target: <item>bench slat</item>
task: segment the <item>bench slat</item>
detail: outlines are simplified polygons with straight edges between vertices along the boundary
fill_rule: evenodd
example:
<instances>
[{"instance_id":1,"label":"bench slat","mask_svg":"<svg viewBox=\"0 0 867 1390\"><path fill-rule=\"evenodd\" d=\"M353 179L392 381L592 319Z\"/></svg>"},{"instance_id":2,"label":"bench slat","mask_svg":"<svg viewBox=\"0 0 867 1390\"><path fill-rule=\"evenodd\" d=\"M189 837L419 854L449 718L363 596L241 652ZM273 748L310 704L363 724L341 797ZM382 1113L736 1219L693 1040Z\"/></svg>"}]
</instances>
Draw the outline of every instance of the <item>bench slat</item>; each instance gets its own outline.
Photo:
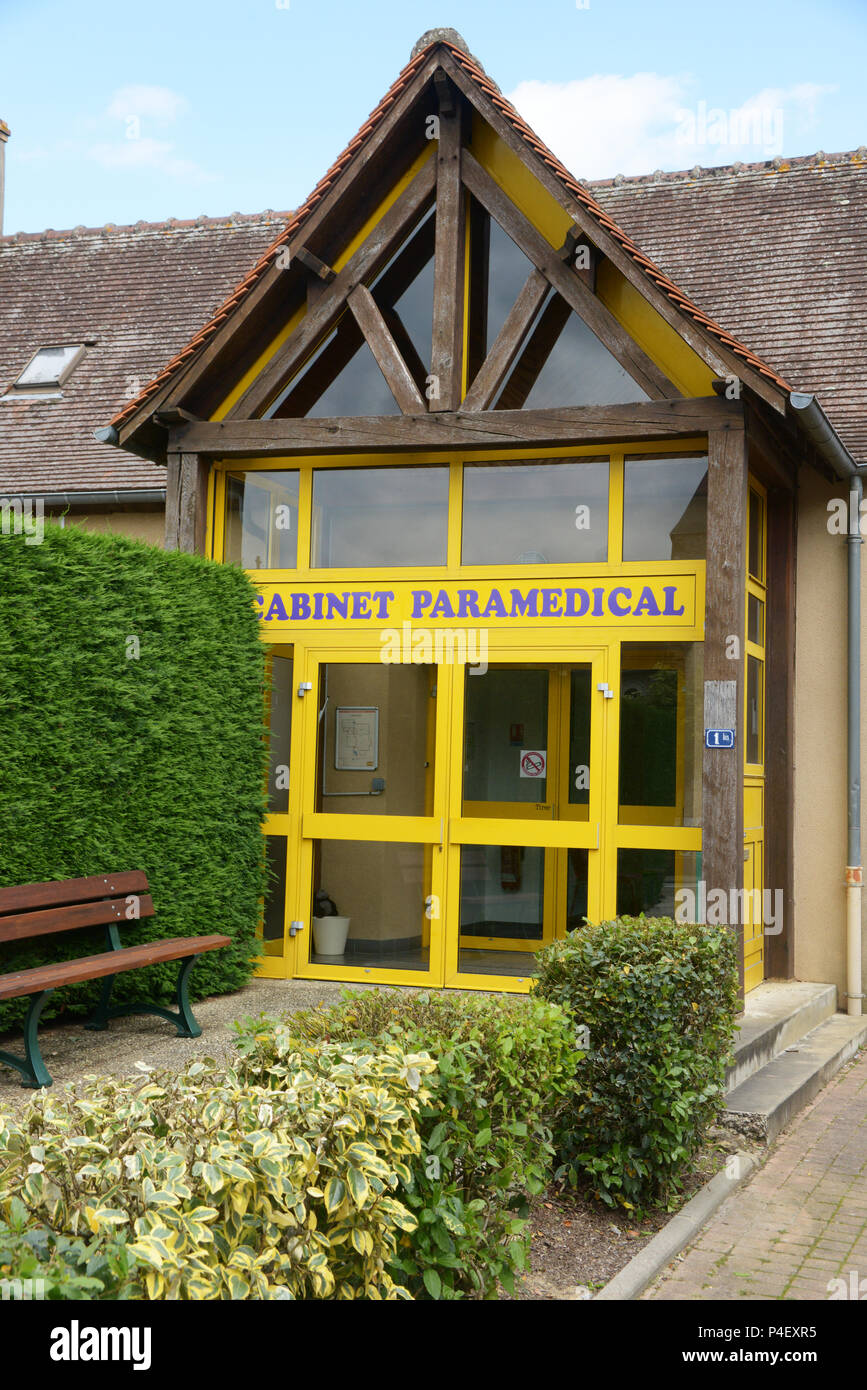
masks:
<instances>
[{"instance_id":1,"label":"bench slat","mask_svg":"<svg viewBox=\"0 0 867 1390\"><path fill-rule=\"evenodd\" d=\"M133 923L140 918L153 916L155 910L150 894L129 894L138 898L138 918L127 918L127 897L95 902L88 902L13 915L0 919L0 942L7 942L76 929L114 923L121 925Z\"/></svg>"},{"instance_id":2,"label":"bench slat","mask_svg":"<svg viewBox=\"0 0 867 1390\"><path fill-rule=\"evenodd\" d=\"M51 881L0 888L0 915L47 907L66 905L90 901L109 895L123 895L148 891L147 876L142 869L61 881Z\"/></svg>"},{"instance_id":3,"label":"bench slat","mask_svg":"<svg viewBox=\"0 0 867 1390\"><path fill-rule=\"evenodd\" d=\"M222 934L151 942L97 955L37 967L0 976L0 999L9 999L84 981L121 973L151 964L179 959L224 947L232 943L230 938Z\"/></svg>"}]
</instances>

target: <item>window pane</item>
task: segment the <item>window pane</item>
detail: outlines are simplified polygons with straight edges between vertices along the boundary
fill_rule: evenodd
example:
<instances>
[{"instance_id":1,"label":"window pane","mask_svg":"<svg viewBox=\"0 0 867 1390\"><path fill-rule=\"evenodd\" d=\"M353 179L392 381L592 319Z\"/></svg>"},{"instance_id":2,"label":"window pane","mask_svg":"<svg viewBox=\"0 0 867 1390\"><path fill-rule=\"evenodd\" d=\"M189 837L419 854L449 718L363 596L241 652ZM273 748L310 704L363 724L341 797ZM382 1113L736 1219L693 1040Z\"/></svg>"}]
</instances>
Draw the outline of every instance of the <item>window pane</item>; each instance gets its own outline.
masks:
<instances>
[{"instance_id":1,"label":"window pane","mask_svg":"<svg viewBox=\"0 0 867 1390\"><path fill-rule=\"evenodd\" d=\"M589 807L589 766L590 762L592 669L589 665L574 668L570 674L570 724L569 804Z\"/></svg>"},{"instance_id":2,"label":"window pane","mask_svg":"<svg viewBox=\"0 0 867 1390\"><path fill-rule=\"evenodd\" d=\"M553 460L535 463L465 464L463 472L463 521L462 564L571 563L604 562L607 558L608 512L608 460L589 460L578 463Z\"/></svg>"},{"instance_id":3,"label":"window pane","mask_svg":"<svg viewBox=\"0 0 867 1390\"><path fill-rule=\"evenodd\" d=\"M224 559L228 562L240 564L246 569L291 569L297 566L297 543L299 476L297 471L264 472L252 470L227 474L226 482Z\"/></svg>"},{"instance_id":4,"label":"window pane","mask_svg":"<svg viewBox=\"0 0 867 1390\"><path fill-rule=\"evenodd\" d=\"M420 391L424 392L431 357L433 312L433 269L435 214L433 208L414 233L377 278L372 287L372 294Z\"/></svg>"},{"instance_id":5,"label":"window pane","mask_svg":"<svg viewBox=\"0 0 867 1390\"><path fill-rule=\"evenodd\" d=\"M701 820L703 745L703 647L700 643L668 644L661 650L658 646L624 643L622 648L619 783L619 820L621 824L700 826Z\"/></svg>"},{"instance_id":6,"label":"window pane","mask_svg":"<svg viewBox=\"0 0 867 1390\"><path fill-rule=\"evenodd\" d=\"M264 950L266 955L282 955L283 951L285 920L285 904L287 881L286 869L288 837L268 835L265 839L266 860L268 872L264 906L263 927Z\"/></svg>"},{"instance_id":7,"label":"window pane","mask_svg":"<svg viewBox=\"0 0 867 1390\"><path fill-rule=\"evenodd\" d=\"M617 915L636 916L643 912L648 916L674 917L679 908L678 921L694 921L703 904L700 884L701 870L701 856L699 852L638 849L618 850L617 865ZM675 893L686 889L690 896L676 900Z\"/></svg>"},{"instance_id":8,"label":"window pane","mask_svg":"<svg viewBox=\"0 0 867 1390\"><path fill-rule=\"evenodd\" d=\"M311 963L338 964L379 969L428 970L431 850L428 846L403 843L340 841L319 841L314 847L314 886L309 947Z\"/></svg>"},{"instance_id":9,"label":"window pane","mask_svg":"<svg viewBox=\"0 0 867 1390\"><path fill-rule=\"evenodd\" d=\"M746 759L747 763L760 764L763 759L763 663L754 656L748 654L746 675L747 681L747 719L746 742Z\"/></svg>"},{"instance_id":10,"label":"window pane","mask_svg":"<svg viewBox=\"0 0 867 1390\"><path fill-rule=\"evenodd\" d=\"M448 466L416 468L397 467L317 470L313 476L313 520L312 565L316 567L370 567L442 565L446 564L449 473Z\"/></svg>"},{"instance_id":11,"label":"window pane","mask_svg":"<svg viewBox=\"0 0 867 1390\"><path fill-rule=\"evenodd\" d=\"M433 695L436 667L428 665L397 665L374 663L330 663L322 669L320 681L320 730L318 806L322 812L336 814L422 816L431 812L433 791L435 699Z\"/></svg>"},{"instance_id":12,"label":"window pane","mask_svg":"<svg viewBox=\"0 0 867 1390\"><path fill-rule=\"evenodd\" d=\"M288 783L293 685L293 658L274 655L271 662L269 766L268 793L268 809L270 814L286 814L288 810Z\"/></svg>"},{"instance_id":13,"label":"window pane","mask_svg":"<svg viewBox=\"0 0 867 1390\"><path fill-rule=\"evenodd\" d=\"M656 561L704 559L706 554L707 508L707 457L633 458L625 460L623 554L624 561Z\"/></svg>"},{"instance_id":14,"label":"window pane","mask_svg":"<svg viewBox=\"0 0 867 1390\"><path fill-rule=\"evenodd\" d=\"M533 265L496 220L491 218L481 206L471 199L470 204L470 303L468 379L471 383L501 329L512 306L533 269Z\"/></svg>"},{"instance_id":15,"label":"window pane","mask_svg":"<svg viewBox=\"0 0 867 1390\"><path fill-rule=\"evenodd\" d=\"M764 509L763 498L750 488L749 495L749 518L748 523L749 545L749 574L762 583L764 579L763 564L763 543Z\"/></svg>"},{"instance_id":16,"label":"window pane","mask_svg":"<svg viewBox=\"0 0 867 1390\"><path fill-rule=\"evenodd\" d=\"M18 377L15 383L16 387L59 385L64 372L71 366L82 351L81 344L70 346L53 346L40 349Z\"/></svg>"},{"instance_id":17,"label":"window pane","mask_svg":"<svg viewBox=\"0 0 867 1390\"><path fill-rule=\"evenodd\" d=\"M494 404L494 409L551 408L588 404L610 404L646 401L649 397L584 322L553 289L529 329L519 356Z\"/></svg>"},{"instance_id":18,"label":"window pane","mask_svg":"<svg viewBox=\"0 0 867 1390\"><path fill-rule=\"evenodd\" d=\"M542 943L546 850L536 847L464 845L461 850L461 883L459 971L470 973L497 974L525 977L534 972L533 951Z\"/></svg>"},{"instance_id":19,"label":"window pane","mask_svg":"<svg viewBox=\"0 0 867 1390\"><path fill-rule=\"evenodd\" d=\"M764 632L765 606L763 602L753 594L748 594L747 635L749 640L760 646L764 646Z\"/></svg>"},{"instance_id":20,"label":"window pane","mask_svg":"<svg viewBox=\"0 0 867 1390\"><path fill-rule=\"evenodd\" d=\"M266 411L263 418L370 416L399 414L400 410L361 331L351 313L347 311L334 331Z\"/></svg>"},{"instance_id":21,"label":"window pane","mask_svg":"<svg viewBox=\"0 0 867 1390\"><path fill-rule=\"evenodd\" d=\"M547 799L547 778L522 775L522 755L529 751L547 751L548 733L548 670L541 668L489 667L484 675L465 674L464 802L544 803Z\"/></svg>"}]
</instances>

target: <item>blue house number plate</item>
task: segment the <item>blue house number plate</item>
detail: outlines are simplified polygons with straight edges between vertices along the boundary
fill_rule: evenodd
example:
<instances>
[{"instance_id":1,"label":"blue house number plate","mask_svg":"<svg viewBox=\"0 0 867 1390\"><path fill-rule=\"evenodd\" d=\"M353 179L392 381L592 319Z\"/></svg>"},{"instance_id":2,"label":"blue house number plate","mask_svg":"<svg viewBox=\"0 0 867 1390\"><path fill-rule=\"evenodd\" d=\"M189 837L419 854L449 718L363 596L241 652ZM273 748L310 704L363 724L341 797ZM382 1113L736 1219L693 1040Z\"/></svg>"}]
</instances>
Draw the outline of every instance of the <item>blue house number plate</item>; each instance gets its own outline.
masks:
<instances>
[{"instance_id":1,"label":"blue house number plate","mask_svg":"<svg viewBox=\"0 0 867 1390\"><path fill-rule=\"evenodd\" d=\"M709 748L733 748L735 745L735 729L705 729L705 746Z\"/></svg>"}]
</instances>

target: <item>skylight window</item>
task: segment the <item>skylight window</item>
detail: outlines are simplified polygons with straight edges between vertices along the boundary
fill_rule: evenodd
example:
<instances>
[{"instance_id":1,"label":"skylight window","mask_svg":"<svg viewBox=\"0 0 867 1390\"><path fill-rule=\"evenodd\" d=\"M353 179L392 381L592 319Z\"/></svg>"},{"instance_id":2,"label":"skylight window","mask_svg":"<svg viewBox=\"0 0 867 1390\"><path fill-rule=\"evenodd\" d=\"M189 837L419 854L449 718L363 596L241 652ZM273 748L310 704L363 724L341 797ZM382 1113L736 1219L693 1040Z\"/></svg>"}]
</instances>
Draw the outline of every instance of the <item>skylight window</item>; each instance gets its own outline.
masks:
<instances>
[{"instance_id":1,"label":"skylight window","mask_svg":"<svg viewBox=\"0 0 867 1390\"><path fill-rule=\"evenodd\" d=\"M85 348L80 344L51 346L40 348L30 360L14 384L14 389L56 388L61 386L83 354Z\"/></svg>"}]
</instances>

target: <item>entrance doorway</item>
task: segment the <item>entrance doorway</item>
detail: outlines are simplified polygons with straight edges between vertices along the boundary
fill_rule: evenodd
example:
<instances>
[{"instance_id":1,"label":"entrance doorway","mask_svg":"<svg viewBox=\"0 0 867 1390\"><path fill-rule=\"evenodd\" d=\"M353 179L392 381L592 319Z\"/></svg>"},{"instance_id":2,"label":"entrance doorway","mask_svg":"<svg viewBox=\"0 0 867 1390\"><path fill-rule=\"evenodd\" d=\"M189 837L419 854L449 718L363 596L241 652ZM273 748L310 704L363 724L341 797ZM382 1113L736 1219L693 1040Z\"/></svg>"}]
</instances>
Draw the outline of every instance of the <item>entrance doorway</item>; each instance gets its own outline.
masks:
<instances>
[{"instance_id":1,"label":"entrance doorway","mask_svg":"<svg viewBox=\"0 0 867 1390\"><path fill-rule=\"evenodd\" d=\"M295 974L314 978L373 979L385 982L526 989L535 949L578 924L601 905L599 864L603 721L605 715L604 648L569 663L382 662L368 653L295 653L295 678L302 674L293 713L301 747L296 758L301 807L295 919Z\"/></svg>"}]
</instances>

